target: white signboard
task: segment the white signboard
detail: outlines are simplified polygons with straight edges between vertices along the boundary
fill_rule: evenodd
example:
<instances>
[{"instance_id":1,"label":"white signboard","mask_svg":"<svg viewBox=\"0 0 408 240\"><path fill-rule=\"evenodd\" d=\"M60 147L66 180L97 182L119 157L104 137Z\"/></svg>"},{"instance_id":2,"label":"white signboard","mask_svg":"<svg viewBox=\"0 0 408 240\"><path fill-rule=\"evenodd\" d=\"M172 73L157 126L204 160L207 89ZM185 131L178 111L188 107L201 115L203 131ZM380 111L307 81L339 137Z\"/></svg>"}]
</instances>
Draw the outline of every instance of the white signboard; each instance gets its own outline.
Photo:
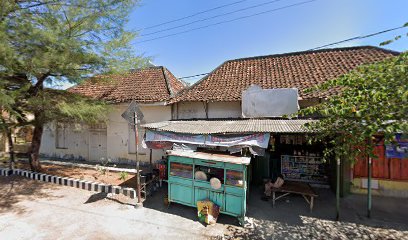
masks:
<instances>
[{"instance_id":1,"label":"white signboard","mask_svg":"<svg viewBox=\"0 0 408 240\"><path fill-rule=\"evenodd\" d=\"M292 114L297 112L299 108L298 101L298 90L294 88L263 89L257 85L253 85L242 93L242 116L247 118L268 117L280 117L284 115Z\"/></svg>"}]
</instances>

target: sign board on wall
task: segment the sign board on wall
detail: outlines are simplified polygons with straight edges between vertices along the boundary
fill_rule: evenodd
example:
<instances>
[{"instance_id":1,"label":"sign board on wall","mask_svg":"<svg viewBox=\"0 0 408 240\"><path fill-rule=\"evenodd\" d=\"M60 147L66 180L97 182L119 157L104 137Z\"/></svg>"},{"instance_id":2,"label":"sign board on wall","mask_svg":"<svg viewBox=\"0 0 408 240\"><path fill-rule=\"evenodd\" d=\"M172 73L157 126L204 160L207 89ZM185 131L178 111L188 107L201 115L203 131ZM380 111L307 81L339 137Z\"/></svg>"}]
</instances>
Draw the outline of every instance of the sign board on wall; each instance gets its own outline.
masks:
<instances>
[{"instance_id":1,"label":"sign board on wall","mask_svg":"<svg viewBox=\"0 0 408 240\"><path fill-rule=\"evenodd\" d=\"M251 85L247 90L243 91L242 96L242 116L247 118L264 117L280 117L280 116L292 114L297 112L299 108L298 101L298 90L295 88L293 88L262 89L259 85Z\"/></svg>"},{"instance_id":2,"label":"sign board on wall","mask_svg":"<svg viewBox=\"0 0 408 240\"><path fill-rule=\"evenodd\" d=\"M396 143L394 144L388 144L384 147L386 147L386 157L389 158L398 158L402 159L404 158L408 158L408 135L400 134L396 134L395 141L396 139Z\"/></svg>"}]
</instances>

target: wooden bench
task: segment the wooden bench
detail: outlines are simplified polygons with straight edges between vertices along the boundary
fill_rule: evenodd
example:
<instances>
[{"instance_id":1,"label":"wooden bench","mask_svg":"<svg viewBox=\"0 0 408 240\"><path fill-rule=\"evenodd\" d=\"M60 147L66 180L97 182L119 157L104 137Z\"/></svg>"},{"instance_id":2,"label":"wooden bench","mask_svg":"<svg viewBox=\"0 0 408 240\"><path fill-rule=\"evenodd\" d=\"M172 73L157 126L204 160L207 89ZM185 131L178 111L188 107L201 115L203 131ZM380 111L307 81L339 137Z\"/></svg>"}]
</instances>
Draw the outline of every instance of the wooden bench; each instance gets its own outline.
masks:
<instances>
[{"instance_id":1,"label":"wooden bench","mask_svg":"<svg viewBox=\"0 0 408 240\"><path fill-rule=\"evenodd\" d=\"M275 205L275 201L286 196L290 194L297 194L302 195L305 200L309 205L310 209L310 211L312 211L314 202L314 198L318 196L310 185L306 183L300 182L285 181L283 185L279 188L273 188L272 191L273 208ZM283 193L282 195L276 196L276 193Z\"/></svg>"}]
</instances>

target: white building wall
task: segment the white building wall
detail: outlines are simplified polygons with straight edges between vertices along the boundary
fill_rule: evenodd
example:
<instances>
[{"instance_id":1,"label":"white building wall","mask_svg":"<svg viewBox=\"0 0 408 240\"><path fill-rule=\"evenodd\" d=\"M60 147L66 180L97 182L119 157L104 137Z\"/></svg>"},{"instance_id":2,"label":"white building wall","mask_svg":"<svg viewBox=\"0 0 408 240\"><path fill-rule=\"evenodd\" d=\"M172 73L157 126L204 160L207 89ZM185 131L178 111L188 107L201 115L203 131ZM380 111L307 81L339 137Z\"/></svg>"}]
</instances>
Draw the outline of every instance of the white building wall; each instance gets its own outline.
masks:
<instances>
[{"instance_id":1,"label":"white building wall","mask_svg":"<svg viewBox=\"0 0 408 240\"><path fill-rule=\"evenodd\" d=\"M82 159L89 160L91 143L90 142L90 130L88 126L83 126L80 130L73 125L68 128L65 133L65 148L56 148L56 123L49 123L44 129L40 153L44 156L49 157L73 159ZM108 116L109 120L106 127L106 134L106 157L115 162L130 162L135 161L135 153L129 153L129 142L134 143L134 140L129 140L129 136L133 136L133 134L129 134L129 127L127 121L120 116L126 109L129 104L120 104L118 105L113 105ZM161 105L153 106L146 105L141 107L146 123L163 121L171 119L171 106L165 106ZM140 160L148 162L150 158L150 151L142 148L140 140L139 142L139 152L138 156ZM152 161L160 159L166 153L162 150L152 150ZM144 130L141 129L140 139L143 137Z\"/></svg>"},{"instance_id":2,"label":"white building wall","mask_svg":"<svg viewBox=\"0 0 408 240\"><path fill-rule=\"evenodd\" d=\"M77 125L72 124L68 126L65 132L65 142L64 147L58 148L56 146L56 122L47 124L44 128L40 151L41 154L47 156L47 157L64 158L83 160L88 158L89 138L89 131L87 126Z\"/></svg>"},{"instance_id":3,"label":"white building wall","mask_svg":"<svg viewBox=\"0 0 408 240\"><path fill-rule=\"evenodd\" d=\"M116 105L109 115L109 120L107 128L107 156L117 161L129 159L135 161L135 153L129 153L129 148L129 143L134 145L134 141L129 139L129 137L133 137L133 133L129 134L129 127L127 121L120 116L126 109L128 105ZM172 119L171 118L171 106L140 106L146 123L158 122ZM139 151L138 158L142 161L148 162L150 158L150 153L149 149L143 149L141 145L141 139L143 138L144 130L145 129L139 128ZM158 150L152 149L152 162L161 158L165 152L164 150ZM133 145L130 149L133 149Z\"/></svg>"},{"instance_id":4,"label":"white building wall","mask_svg":"<svg viewBox=\"0 0 408 240\"><path fill-rule=\"evenodd\" d=\"M178 120L179 119L202 119L206 118L206 103L204 102L179 102L176 109L177 113L176 115Z\"/></svg>"},{"instance_id":5,"label":"white building wall","mask_svg":"<svg viewBox=\"0 0 408 240\"><path fill-rule=\"evenodd\" d=\"M235 101L237 102L209 102L208 105L208 118L240 118L242 114L241 111L241 102Z\"/></svg>"},{"instance_id":6,"label":"white building wall","mask_svg":"<svg viewBox=\"0 0 408 240\"><path fill-rule=\"evenodd\" d=\"M177 103L173 110L177 113L173 115L178 119L195 119L218 118L237 118L241 117L241 104L238 100L234 102L208 102L210 103L202 102L181 102Z\"/></svg>"}]
</instances>

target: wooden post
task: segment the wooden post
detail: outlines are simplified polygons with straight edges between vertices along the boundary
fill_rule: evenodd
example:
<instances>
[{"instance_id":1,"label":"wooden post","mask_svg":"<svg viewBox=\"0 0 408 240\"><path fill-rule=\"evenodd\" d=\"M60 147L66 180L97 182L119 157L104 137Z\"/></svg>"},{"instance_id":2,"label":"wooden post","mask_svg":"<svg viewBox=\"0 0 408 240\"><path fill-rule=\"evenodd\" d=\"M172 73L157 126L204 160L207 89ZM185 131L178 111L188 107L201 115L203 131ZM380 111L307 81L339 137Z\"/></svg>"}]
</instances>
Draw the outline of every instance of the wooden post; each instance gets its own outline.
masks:
<instances>
[{"instance_id":1,"label":"wooden post","mask_svg":"<svg viewBox=\"0 0 408 240\"><path fill-rule=\"evenodd\" d=\"M338 222L340 215L340 159L337 155L336 157L336 219Z\"/></svg>"},{"instance_id":2,"label":"wooden post","mask_svg":"<svg viewBox=\"0 0 408 240\"><path fill-rule=\"evenodd\" d=\"M141 204L141 194L140 177L140 166L138 158L138 127L137 123L138 119L137 112L134 112L134 122L135 132L135 136L136 156L136 168L137 172L136 177L137 187L137 191L138 203Z\"/></svg>"}]
</instances>

